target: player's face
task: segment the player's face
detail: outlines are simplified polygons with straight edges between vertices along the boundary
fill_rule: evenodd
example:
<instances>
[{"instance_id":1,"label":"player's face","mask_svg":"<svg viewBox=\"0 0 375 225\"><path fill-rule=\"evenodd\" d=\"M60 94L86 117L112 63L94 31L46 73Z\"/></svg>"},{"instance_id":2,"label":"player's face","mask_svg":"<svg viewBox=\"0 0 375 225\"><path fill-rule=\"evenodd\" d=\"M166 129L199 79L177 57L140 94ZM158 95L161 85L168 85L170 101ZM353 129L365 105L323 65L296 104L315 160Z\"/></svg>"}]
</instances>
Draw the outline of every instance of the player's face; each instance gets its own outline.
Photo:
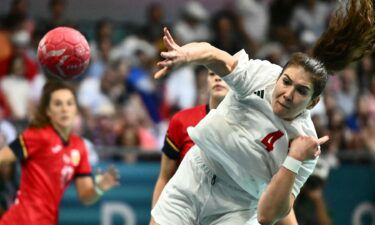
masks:
<instances>
[{"instance_id":1,"label":"player's face","mask_svg":"<svg viewBox=\"0 0 375 225\"><path fill-rule=\"evenodd\" d=\"M217 75L213 72L209 70L208 73L208 84L209 92L211 97L220 101L224 98L229 90L229 86Z\"/></svg>"},{"instance_id":2,"label":"player's face","mask_svg":"<svg viewBox=\"0 0 375 225\"><path fill-rule=\"evenodd\" d=\"M77 106L74 95L70 90L66 89L55 90L51 95L51 99L47 111L47 115L50 119L51 123L56 127L64 129L68 129L72 128L75 119L77 114Z\"/></svg>"},{"instance_id":3,"label":"player's face","mask_svg":"<svg viewBox=\"0 0 375 225\"><path fill-rule=\"evenodd\" d=\"M291 66L286 69L277 81L274 91L272 95L272 107L275 114L279 117L286 120L291 120L295 118L300 114L306 109L310 109L319 101L319 97L312 100L313 90L313 85L310 78L311 75L301 67L297 66Z\"/></svg>"}]
</instances>

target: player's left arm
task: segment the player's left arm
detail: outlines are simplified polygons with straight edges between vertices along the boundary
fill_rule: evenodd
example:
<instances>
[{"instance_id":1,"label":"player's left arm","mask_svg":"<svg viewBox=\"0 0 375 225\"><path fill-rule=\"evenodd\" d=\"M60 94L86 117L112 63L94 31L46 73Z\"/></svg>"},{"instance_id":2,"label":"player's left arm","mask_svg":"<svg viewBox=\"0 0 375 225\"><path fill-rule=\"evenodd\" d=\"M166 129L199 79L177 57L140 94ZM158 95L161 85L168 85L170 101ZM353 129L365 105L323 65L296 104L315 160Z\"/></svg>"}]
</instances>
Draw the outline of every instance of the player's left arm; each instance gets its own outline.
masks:
<instances>
[{"instance_id":1,"label":"player's left arm","mask_svg":"<svg viewBox=\"0 0 375 225\"><path fill-rule=\"evenodd\" d=\"M75 183L78 196L80 200L83 204L88 205L95 203L104 193L108 191L114 187L119 185L119 175L118 170L111 166L106 172L98 174L96 176L95 182L91 176L83 176L75 178Z\"/></svg>"}]
</instances>

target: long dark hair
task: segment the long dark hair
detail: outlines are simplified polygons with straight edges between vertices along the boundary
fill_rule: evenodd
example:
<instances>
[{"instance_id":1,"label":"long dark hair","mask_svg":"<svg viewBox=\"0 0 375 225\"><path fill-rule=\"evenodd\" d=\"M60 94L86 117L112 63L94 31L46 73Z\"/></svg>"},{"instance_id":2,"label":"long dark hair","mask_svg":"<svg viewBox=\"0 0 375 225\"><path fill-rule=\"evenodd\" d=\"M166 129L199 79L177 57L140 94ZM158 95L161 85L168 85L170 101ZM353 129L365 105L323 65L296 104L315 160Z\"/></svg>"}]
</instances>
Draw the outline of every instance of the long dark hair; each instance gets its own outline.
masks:
<instances>
[{"instance_id":1,"label":"long dark hair","mask_svg":"<svg viewBox=\"0 0 375 225\"><path fill-rule=\"evenodd\" d=\"M51 79L47 81L43 88L42 95L36 110L34 114L30 123L30 127L34 127L41 128L46 126L50 124L51 123L49 118L47 115L48 106L49 106L52 94L56 91L58 90L65 89L70 90L73 95L75 99L76 105L77 103L77 99L76 95L75 90L71 85L65 82L60 81Z\"/></svg>"},{"instance_id":2,"label":"long dark hair","mask_svg":"<svg viewBox=\"0 0 375 225\"><path fill-rule=\"evenodd\" d=\"M349 0L347 5L339 8L331 18L328 29L321 36L308 54L301 53L297 53L293 55L284 68L284 70L289 66L302 66L304 69L312 74L312 80L314 87L314 92L312 98L319 96L323 91L328 79L329 74L343 69L352 62L360 59L365 55L372 52L375 47L375 18L373 4L372 0Z\"/></svg>"}]
</instances>

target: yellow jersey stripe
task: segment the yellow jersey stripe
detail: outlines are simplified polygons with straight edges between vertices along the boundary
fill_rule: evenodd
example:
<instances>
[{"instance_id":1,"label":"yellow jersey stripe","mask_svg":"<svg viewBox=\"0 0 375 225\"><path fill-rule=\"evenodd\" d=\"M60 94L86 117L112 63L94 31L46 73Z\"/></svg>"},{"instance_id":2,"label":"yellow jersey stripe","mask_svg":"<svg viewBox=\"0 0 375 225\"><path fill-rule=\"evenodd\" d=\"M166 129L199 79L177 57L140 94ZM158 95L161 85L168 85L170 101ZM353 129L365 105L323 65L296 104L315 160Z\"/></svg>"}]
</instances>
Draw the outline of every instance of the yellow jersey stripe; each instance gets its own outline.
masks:
<instances>
[{"instance_id":1,"label":"yellow jersey stripe","mask_svg":"<svg viewBox=\"0 0 375 225\"><path fill-rule=\"evenodd\" d=\"M26 145L25 146L24 140L21 134L19 137L19 139L22 147L23 155L24 153L24 158L25 160L28 156Z\"/></svg>"},{"instance_id":2,"label":"yellow jersey stripe","mask_svg":"<svg viewBox=\"0 0 375 225\"><path fill-rule=\"evenodd\" d=\"M166 140L167 142L173 149L174 150L177 152L181 152L180 151L172 142L169 138L170 137L166 136Z\"/></svg>"}]
</instances>

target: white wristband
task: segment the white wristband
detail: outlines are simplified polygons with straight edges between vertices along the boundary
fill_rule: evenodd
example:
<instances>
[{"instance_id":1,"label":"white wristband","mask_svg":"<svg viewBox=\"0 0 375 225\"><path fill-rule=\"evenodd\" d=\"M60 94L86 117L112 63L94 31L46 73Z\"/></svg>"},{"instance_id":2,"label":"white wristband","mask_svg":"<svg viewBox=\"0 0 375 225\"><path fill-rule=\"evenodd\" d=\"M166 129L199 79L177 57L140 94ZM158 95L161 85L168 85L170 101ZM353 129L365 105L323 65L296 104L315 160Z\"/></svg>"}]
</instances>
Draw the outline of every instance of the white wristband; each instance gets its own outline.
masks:
<instances>
[{"instance_id":1,"label":"white wristband","mask_svg":"<svg viewBox=\"0 0 375 225\"><path fill-rule=\"evenodd\" d=\"M285 160L282 165L285 168L291 171L296 174L298 174L298 172L302 164L302 162L298 160L293 158L294 157L287 156Z\"/></svg>"},{"instance_id":2,"label":"white wristband","mask_svg":"<svg viewBox=\"0 0 375 225\"><path fill-rule=\"evenodd\" d=\"M94 181L95 179L95 190L98 195L101 196L105 193L104 192L98 185L98 184L101 180L102 179L102 175L100 174L98 174L96 175Z\"/></svg>"},{"instance_id":3,"label":"white wristband","mask_svg":"<svg viewBox=\"0 0 375 225\"><path fill-rule=\"evenodd\" d=\"M98 195L101 196L105 193L104 192L98 185L95 185L95 190Z\"/></svg>"}]
</instances>

